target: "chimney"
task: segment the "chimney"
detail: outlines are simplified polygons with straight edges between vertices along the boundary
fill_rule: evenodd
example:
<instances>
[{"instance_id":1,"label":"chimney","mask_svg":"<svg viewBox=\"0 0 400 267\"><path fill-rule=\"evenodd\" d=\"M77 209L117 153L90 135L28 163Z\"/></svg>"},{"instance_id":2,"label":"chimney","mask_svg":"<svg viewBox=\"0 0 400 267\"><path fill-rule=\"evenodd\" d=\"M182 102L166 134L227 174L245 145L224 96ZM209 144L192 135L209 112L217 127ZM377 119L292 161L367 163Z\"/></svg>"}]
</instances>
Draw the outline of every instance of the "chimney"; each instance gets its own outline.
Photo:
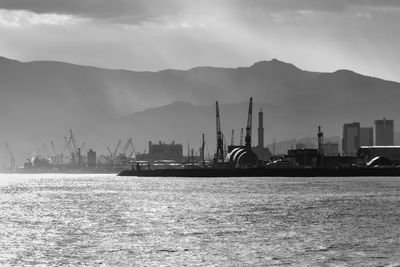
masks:
<instances>
[{"instance_id":1,"label":"chimney","mask_svg":"<svg viewBox=\"0 0 400 267\"><path fill-rule=\"evenodd\" d=\"M258 134L258 147L260 148L264 148L264 136L263 119L263 112L261 108L258 114L259 121Z\"/></svg>"}]
</instances>

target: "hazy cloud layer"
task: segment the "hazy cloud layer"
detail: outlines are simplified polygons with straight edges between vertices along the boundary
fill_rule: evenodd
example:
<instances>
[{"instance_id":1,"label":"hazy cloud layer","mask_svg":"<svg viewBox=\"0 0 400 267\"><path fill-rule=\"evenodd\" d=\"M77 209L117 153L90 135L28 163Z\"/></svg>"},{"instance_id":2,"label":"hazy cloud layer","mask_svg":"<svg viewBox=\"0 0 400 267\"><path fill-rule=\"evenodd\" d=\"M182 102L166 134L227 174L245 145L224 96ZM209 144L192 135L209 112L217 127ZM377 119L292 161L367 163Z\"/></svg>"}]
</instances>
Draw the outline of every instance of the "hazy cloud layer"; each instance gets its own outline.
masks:
<instances>
[{"instance_id":1,"label":"hazy cloud layer","mask_svg":"<svg viewBox=\"0 0 400 267\"><path fill-rule=\"evenodd\" d=\"M364 74L400 81L400 60L398 50L400 39L397 28L400 23L400 1L391 0L215 0L190 1L186 0L0 0L0 55L25 61L36 60L56 60L112 68L140 70L158 70L168 68L184 69L200 65L226 66L231 67L250 65L259 60L275 58L290 62L304 69L323 71L332 71L342 68L348 68Z\"/></svg>"}]
</instances>

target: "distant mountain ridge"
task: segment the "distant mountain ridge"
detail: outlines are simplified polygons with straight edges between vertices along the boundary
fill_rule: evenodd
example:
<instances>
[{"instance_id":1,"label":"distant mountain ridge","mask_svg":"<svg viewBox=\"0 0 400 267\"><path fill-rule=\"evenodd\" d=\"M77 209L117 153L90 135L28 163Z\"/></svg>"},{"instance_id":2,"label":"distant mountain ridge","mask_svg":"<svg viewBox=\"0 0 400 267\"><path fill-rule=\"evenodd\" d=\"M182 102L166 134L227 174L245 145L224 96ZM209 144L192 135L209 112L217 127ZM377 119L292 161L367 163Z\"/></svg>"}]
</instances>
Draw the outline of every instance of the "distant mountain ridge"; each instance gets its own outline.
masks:
<instances>
[{"instance_id":1,"label":"distant mountain ridge","mask_svg":"<svg viewBox=\"0 0 400 267\"><path fill-rule=\"evenodd\" d=\"M343 122L359 121L366 126L372 126L373 120L385 117L397 120L399 116L398 101L400 94L400 84L398 83L361 75L348 70L340 70L330 73L304 71L291 64L275 60L258 62L248 67L228 68L198 67L187 70L166 70L155 72L139 72L124 70L115 70L50 61L21 62L0 57L0 122L2 126L0 133L0 141L7 141L14 150L22 156L53 139L62 141L69 128L73 129L90 143L108 145L125 136L136 137L141 150L150 139L172 140L195 143L202 131L215 132L215 105L216 100L226 107L226 111L220 113L227 141L230 129L235 128L238 137L240 127L244 127L246 116L247 102L250 96L258 103L255 107L254 114L262 107L264 113L266 143L272 143L273 137L283 140L313 135L317 126L321 125L327 136L340 136ZM6 154L4 148L0 148L2 155ZM153 124L145 127L146 123Z\"/></svg>"}]
</instances>

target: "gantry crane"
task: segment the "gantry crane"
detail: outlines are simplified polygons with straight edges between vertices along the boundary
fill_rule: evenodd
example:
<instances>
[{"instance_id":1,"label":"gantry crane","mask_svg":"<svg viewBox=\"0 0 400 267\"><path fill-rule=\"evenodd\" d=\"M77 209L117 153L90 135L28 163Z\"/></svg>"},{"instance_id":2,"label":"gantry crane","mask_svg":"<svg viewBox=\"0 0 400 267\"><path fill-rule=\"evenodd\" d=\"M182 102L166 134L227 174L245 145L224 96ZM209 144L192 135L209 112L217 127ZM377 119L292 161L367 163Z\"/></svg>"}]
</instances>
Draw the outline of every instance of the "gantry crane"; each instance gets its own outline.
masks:
<instances>
[{"instance_id":1,"label":"gantry crane","mask_svg":"<svg viewBox=\"0 0 400 267\"><path fill-rule=\"evenodd\" d=\"M251 150L251 144L252 126L252 114L253 100L251 96L250 100L249 105L248 117L246 129L245 143L245 147L246 149Z\"/></svg>"},{"instance_id":2,"label":"gantry crane","mask_svg":"<svg viewBox=\"0 0 400 267\"><path fill-rule=\"evenodd\" d=\"M222 137L220 118L219 109L218 100L216 103L216 132L217 144L217 148L216 153L214 158L215 162L224 162L223 140L223 135Z\"/></svg>"}]
</instances>

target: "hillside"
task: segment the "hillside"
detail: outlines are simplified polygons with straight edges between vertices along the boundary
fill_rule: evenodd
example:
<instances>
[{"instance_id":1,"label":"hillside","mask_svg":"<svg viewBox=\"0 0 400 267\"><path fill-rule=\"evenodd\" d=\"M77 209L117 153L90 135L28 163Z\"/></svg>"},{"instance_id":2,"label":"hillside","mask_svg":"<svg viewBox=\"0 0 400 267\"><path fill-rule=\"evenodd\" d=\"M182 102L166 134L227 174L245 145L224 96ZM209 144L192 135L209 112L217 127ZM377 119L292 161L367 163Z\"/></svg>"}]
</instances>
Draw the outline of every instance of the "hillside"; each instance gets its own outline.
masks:
<instances>
[{"instance_id":1,"label":"hillside","mask_svg":"<svg viewBox=\"0 0 400 267\"><path fill-rule=\"evenodd\" d=\"M0 57L0 122L2 126L0 140L8 142L17 155L20 162L32 152L51 140L58 142L58 149L62 150L63 138L71 127L78 137L100 151L123 138L131 136L137 140L138 151L144 150L148 140L154 140L199 143L202 131L209 135L211 147L215 132L214 104L216 100L225 105L221 106L221 118L226 140L230 142L230 131L234 128L238 139L240 128L245 126L248 99L251 95L256 101L254 113L261 107L264 112L266 143L271 143L274 136L278 141L314 135L319 124L328 136L340 136L343 123L357 121L366 126L372 126L373 120L384 117L398 120L398 107L397 100L400 96L400 84L362 75L346 70L341 70L331 73L320 73L301 70L293 65L275 60L258 62L249 67L229 68L199 67L187 70L167 70L156 72L140 72L104 69L58 62L41 61L24 63ZM7 154L1 146L2 155Z\"/></svg>"}]
</instances>

